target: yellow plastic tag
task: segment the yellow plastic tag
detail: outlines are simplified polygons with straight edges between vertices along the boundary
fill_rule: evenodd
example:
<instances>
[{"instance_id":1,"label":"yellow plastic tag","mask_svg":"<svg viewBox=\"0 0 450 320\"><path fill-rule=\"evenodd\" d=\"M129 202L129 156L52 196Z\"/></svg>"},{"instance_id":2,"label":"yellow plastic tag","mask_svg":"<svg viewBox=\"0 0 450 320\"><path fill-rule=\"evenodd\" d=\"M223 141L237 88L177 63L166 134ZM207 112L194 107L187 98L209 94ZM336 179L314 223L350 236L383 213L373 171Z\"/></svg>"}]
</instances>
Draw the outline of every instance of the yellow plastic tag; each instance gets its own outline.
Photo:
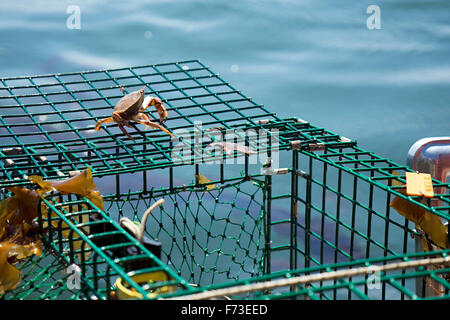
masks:
<instances>
[{"instance_id":1,"label":"yellow plastic tag","mask_svg":"<svg viewBox=\"0 0 450 320\"><path fill-rule=\"evenodd\" d=\"M406 175L406 184L407 188L405 193L410 196L423 196L429 198L433 198L434 194L432 182L430 174L421 173L407 172Z\"/></svg>"}]
</instances>

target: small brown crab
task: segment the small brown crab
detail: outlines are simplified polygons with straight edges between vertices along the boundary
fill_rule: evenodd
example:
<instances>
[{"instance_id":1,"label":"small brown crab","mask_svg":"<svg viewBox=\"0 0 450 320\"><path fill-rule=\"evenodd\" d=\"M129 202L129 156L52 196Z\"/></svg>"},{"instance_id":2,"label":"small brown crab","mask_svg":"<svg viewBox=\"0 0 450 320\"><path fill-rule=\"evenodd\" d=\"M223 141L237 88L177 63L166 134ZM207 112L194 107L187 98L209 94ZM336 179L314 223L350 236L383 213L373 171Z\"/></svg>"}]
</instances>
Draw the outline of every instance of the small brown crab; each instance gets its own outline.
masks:
<instances>
[{"instance_id":1,"label":"small brown crab","mask_svg":"<svg viewBox=\"0 0 450 320\"><path fill-rule=\"evenodd\" d=\"M159 98L155 97L144 97L144 88L130 93L120 99L113 111L112 116L98 121L94 130L100 130L100 124L107 123L116 122L124 134L134 142L134 139L126 130L124 126L130 127L135 125L130 125L130 121L134 121L141 124L146 124L146 131L150 125L155 129L159 129L165 132L171 136L173 136L171 132L159 124L151 121L147 114L143 113L147 108L154 105L160 117L160 123L163 123L167 118L167 112ZM125 91L121 85L120 89L124 95Z\"/></svg>"}]
</instances>

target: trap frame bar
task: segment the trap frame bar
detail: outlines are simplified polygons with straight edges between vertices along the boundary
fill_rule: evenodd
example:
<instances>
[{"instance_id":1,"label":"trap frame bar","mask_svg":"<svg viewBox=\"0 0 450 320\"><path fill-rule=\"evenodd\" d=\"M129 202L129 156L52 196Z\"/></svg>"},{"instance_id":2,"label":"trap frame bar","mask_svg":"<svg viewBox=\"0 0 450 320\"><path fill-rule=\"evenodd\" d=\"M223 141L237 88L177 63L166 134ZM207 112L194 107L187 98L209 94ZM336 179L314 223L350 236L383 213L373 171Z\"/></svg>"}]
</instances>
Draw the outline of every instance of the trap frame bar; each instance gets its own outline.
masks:
<instances>
[{"instance_id":1,"label":"trap frame bar","mask_svg":"<svg viewBox=\"0 0 450 320\"><path fill-rule=\"evenodd\" d=\"M444 275L450 271L448 254L450 250L444 250L435 252L425 252L378 258L364 259L347 263L324 265L306 269L287 270L226 284L218 285L214 289L196 288L192 294L186 295L180 292L166 296L166 299L184 299L195 300L232 298L239 299L245 298L250 299L282 299L291 298L311 300L317 300L325 298L332 299L327 293L337 289L347 291L352 295L363 300L371 300L370 295L364 294L362 288L367 287L368 279L363 277L352 279L358 276L365 275L376 276L368 280L380 289L384 286L388 285L402 293L412 300L425 300L448 299L449 295L450 283L448 278L441 278L440 275ZM413 279L425 276L438 280L445 289L445 295L433 297L421 297L412 292L401 283L406 279ZM436 268L429 270L424 267L435 264ZM409 269L409 273L400 273L395 271ZM333 283L329 280L340 280Z\"/></svg>"}]
</instances>

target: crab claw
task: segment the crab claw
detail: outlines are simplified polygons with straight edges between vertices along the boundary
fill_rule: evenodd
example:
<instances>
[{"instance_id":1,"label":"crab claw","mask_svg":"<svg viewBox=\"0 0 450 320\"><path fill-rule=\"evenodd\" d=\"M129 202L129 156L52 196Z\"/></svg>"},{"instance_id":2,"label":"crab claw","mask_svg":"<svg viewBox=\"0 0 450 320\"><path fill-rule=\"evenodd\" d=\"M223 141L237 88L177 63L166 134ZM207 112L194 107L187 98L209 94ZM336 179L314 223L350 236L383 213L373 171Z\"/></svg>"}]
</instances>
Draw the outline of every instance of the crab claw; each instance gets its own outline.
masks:
<instances>
[{"instance_id":1,"label":"crab claw","mask_svg":"<svg viewBox=\"0 0 450 320\"><path fill-rule=\"evenodd\" d=\"M160 117L160 121L159 119L160 124L163 124L167 119L168 115L166 110L161 104L160 106L156 105L156 109Z\"/></svg>"},{"instance_id":2,"label":"crab claw","mask_svg":"<svg viewBox=\"0 0 450 320\"><path fill-rule=\"evenodd\" d=\"M149 96L144 99L143 104L143 108L144 110L148 108L150 106L155 106L155 108L158 113L160 118L159 121L160 124L164 123L167 120L168 114L161 100L157 97L156 97Z\"/></svg>"}]
</instances>

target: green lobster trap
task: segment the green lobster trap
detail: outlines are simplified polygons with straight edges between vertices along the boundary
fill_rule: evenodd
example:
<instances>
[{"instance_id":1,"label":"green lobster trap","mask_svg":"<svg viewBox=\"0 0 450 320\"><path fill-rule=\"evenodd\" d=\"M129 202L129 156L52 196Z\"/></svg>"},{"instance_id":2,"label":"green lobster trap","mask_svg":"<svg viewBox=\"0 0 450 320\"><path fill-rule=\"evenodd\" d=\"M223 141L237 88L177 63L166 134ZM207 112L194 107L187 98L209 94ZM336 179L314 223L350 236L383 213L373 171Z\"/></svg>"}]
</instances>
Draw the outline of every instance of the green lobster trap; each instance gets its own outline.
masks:
<instances>
[{"instance_id":1,"label":"green lobster trap","mask_svg":"<svg viewBox=\"0 0 450 320\"><path fill-rule=\"evenodd\" d=\"M20 272L20 284L1 295L5 299L225 299L447 299L450 287L447 248L423 252L415 239L421 238L436 246L420 229L390 206L396 197L446 222L450 217L449 185L435 180L433 184L441 191L429 200L404 195L405 175L410 169L357 147L356 142L296 118L282 119L236 89L198 60L107 70L0 79L0 160L2 199L13 196L12 187L37 188L28 177L38 176L51 181L69 179L89 168L103 197L103 208L86 196L53 190L39 198L37 223L43 247L42 255L32 255L15 263ZM97 121L111 115L112 108L122 96L120 85L129 93L144 87L146 94L159 97L168 109L166 127L174 134L174 138L160 131L129 130L135 141L129 140L115 124L104 125L100 131L93 130ZM139 224L146 210L160 198L165 202L151 212L145 222L145 238L140 242L119 222L125 217ZM428 286L439 292L431 298L424 293ZM210 147L226 138L223 149ZM156 122L157 113L150 111L149 116Z\"/></svg>"}]
</instances>

